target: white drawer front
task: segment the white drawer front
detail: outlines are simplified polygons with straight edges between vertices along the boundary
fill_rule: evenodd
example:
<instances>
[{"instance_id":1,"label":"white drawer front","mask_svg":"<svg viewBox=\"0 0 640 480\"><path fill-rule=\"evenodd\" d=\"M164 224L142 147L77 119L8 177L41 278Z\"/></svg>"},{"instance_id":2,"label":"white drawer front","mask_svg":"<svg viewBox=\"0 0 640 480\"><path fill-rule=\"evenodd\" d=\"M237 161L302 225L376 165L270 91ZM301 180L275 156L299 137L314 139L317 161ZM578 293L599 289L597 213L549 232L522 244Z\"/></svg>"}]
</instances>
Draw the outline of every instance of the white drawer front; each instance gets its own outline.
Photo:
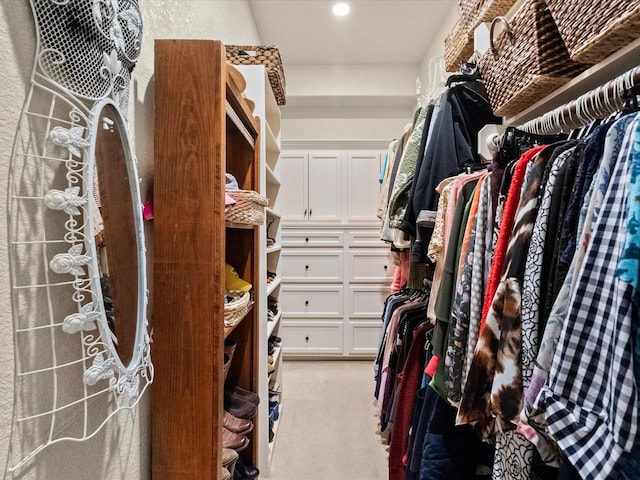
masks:
<instances>
[{"instance_id":1,"label":"white drawer front","mask_svg":"<svg viewBox=\"0 0 640 480\"><path fill-rule=\"evenodd\" d=\"M342 232L322 231L283 231L281 242L284 247L343 247L344 243L344 235Z\"/></svg>"},{"instance_id":2,"label":"white drawer front","mask_svg":"<svg viewBox=\"0 0 640 480\"><path fill-rule=\"evenodd\" d=\"M382 322L377 323L363 324L361 323L349 325L349 333L348 337L350 340L348 344L348 354L372 355L372 356L377 354L378 346L382 328Z\"/></svg>"},{"instance_id":3,"label":"white drawer front","mask_svg":"<svg viewBox=\"0 0 640 480\"><path fill-rule=\"evenodd\" d=\"M281 259L281 270L283 280L291 282L342 282L343 278L343 251L299 250L288 250L282 252Z\"/></svg>"},{"instance_id":4,"label":"white drawer front","mask_svg":"<svg viewBox=\"0 0 640 480\"><path fill-rule=\"evenodd\" d=\"M348 310L349 318L364 318L369 319L376 318L380 318L384 307L384 302L390 293L390 287L361 285L356 286L350 286L348 294Z\"/></svg>"},{"instance_id":5,"label":"white drawer front","mask_svg":"<svg viewBox=\"0 0 640 480\"><path fill-rule=\"evenodd\" d=\"M348 243L350 247L369 247L388 248L388 245L380 239L380 232L377 230L351 230L348 235Z\"/></svg>"},{"instance_id":6,"label":"white drawer front","mask_svg":"<svg viewBox=\"0 0 640 480\"><path fill-rule=\"evenodd\" d=\"M283 348L283 354L342 354L343 350L343 327L342 323L333 322L304 324L304 323L288 323L283 322L282 328Z\"/></svg>"},{"instance_id":7,"label":"white drawer front","mask_svg":"<svg viewBox=\"0 0 640 480\"><path fill-rule=\"evenodd\" d=\"M284 318L293 318L303 316L342 317L344 301L343 298L343 287L334 285L323 287L305 287L286 285L281 286L281 294L279 300L279 304L280 308L283 313Z\"/></svg>"},{"instance_id":8,"label":"white drawer front","mask_svg":"<svg viewBox=\"0 0 640 480\"><path fill-rule=\"evenodd\" d=\"M393 273L393 266L389 257L389 252L385 251L372 251L368 249L351 249L349 252L349 280L352 282L373 282L384 283L390 281Z\"/></svg>"}]
</instances>

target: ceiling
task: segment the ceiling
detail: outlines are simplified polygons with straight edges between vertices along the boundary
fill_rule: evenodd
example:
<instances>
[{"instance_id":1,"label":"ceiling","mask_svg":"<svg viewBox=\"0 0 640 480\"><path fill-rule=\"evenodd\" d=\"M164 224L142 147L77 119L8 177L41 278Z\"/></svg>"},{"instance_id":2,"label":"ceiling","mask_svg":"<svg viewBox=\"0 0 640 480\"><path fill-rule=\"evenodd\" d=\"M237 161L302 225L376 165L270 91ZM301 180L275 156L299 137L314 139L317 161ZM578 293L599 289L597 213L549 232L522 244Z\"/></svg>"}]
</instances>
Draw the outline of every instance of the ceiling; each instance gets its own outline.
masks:
<instances>
[{"instance_id":1,"label":"ceiling","mask_svg":"<svg viewBox=\"0 0 640 480\"><path fill-rule=\"evenodd\" d=\"M415 85L420 66L433 43L432 39L442 28L443 24L457 4L457 0L343 0L351 6L351 13L345 17L335 17L330 10L336 0L249 0L250 5L261 41L264 45L275 45L279 48L287 83L287 105L282 111L284 117L291 116L324 117L353 115L354 109L366 110L368 116L375 107L381 112L390 111L395 106L402 109L401 116L412 109L415 102Z\"/></svg>"},{"instance_id":2,"label":"ceiling","mask_svg":"<svg viewBox=\"0 0 640 480\"><path fill-rule=\"evenodd\" d=\"M278 45L284 65L311 64L319 65L334 64L400 64L404 63L419 64L427 51L432 33L439 30L442 22L456 2L455 0L350 0L351 12L347 17L336 17L330 12L335 0L249 0L261 40L266 44Z\"/></svg>"}]
</instances>

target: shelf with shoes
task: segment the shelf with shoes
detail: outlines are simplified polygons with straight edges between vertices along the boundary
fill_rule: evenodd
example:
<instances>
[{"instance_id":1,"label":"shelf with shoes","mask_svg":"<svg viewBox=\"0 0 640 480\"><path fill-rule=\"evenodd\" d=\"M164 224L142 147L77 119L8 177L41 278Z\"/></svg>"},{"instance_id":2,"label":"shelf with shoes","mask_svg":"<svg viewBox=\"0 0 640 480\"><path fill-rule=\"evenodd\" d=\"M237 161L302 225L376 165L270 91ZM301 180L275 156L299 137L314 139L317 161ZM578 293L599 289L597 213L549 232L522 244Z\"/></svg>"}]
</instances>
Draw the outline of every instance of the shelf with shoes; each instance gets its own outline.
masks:
<instances>
[{"instance_id":1,"label":"shelf with shoes","mask_svg":"<svg viewBox=\"0 0 640 480\"><path fill-rule=\"evenodd\" d=\"M280 194L281 190L279 157L280 159L281 119L280 111L267 76L265 67L261 65L236 65L246 81L246 95L255 105L254 113L260 119L261 135L259 147L264 161L260 163L261 181L259 192L268 198L269 204L266 209L265 223L260 229L263 254L260 259L263 273L260 306L258 314L260 323L260 361L258 368L265 374L260 377L259 390L260 398L268 398L269 384L281 379L281 372L275 371L269 375L269 337L279 332L281 314L272 306L277 305L282 283L280 260L281 256L281 233ZM258 466L264 475L268 474L272 451L269 447L273 438L270 434L269 406L267 401L260 403L257 420L260 427Z\"/></svg>"},{"instance_id":2,"label":"shelf with shoes","mask_svg":"<svg viewBox=\"0 0 640 480\"><path fill-rule=\"evenodd\" d=\"M154 363L156 374L152 389L154 400L152 407L152 477L157 478L195 478L202 480L228 478L232 470L246 472L241 478L256 478L260 435L268 435L256 420L259 407L243 396L257 401L260 378L266 383L266 374L259 368L263 344L260 335L260 313L264 306L264 269L260 261L264 248L262 226L226 223L225 177L228 172L234 176L240 189L260 191L260 124L243 96L244 78L227 65L224 44L213 40L157 40L155 44L154 193ZM232 266L239 279L251 284L252 295L233 298L241 309L225 328L225 295L230 296L226 277L227 265ZM268 408L265 394L264 408Z\"/></svg>"}]
</instances>

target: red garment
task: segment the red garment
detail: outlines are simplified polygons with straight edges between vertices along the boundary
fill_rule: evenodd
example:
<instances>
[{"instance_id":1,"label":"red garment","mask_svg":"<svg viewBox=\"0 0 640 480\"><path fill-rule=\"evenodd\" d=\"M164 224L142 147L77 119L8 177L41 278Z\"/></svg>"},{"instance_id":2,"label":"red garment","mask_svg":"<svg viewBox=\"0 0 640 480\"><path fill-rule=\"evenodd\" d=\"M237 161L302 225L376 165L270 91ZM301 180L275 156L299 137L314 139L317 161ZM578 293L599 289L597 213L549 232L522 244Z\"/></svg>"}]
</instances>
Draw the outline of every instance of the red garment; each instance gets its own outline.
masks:
<instances>
[{"instance_id":1,"label":"red garment","mask_svg":"<svg viewBox=\"0 0 640 480\"><path fill-rule=\"evenodd\" d=\"M393 278L391 288L392 293L398 292L400 290L406 287L408 279L410 266L410 251L407 249L399 252L398 256L400 263L399 265L395 266Z\"/></svg>"},{"instance_id":2,"label":"red garment","mask_svg":"<svg viewBox=\"0 0 640 480\"><path fill-rule=\"evenodd\" d=\"M409 431L411 426L417 391L421 381L424 364L426 360L425 339L425 333L433 326L428 323L424 323L413 332L413 340L402 371L398 376L398 390L389 451L389 480L405 480L405 466L403 462L403 456L409 446Z\"/></svg>"},{"instance_id":3,"label":"red garment","mask_svg":"<svg viewBox=\"0 0 640 480\"><path fill-rule=\"evenodd\" d=\"M509 189L507 198L503 212L502 221L488 279L484 300L480 329L484 326L493 298L500 282L507 250L512 231L516 213L519 203L527 165L536 154L547 146L541 145L527 151L521 156L516 165Z\"/></svg>"}]
</instances>

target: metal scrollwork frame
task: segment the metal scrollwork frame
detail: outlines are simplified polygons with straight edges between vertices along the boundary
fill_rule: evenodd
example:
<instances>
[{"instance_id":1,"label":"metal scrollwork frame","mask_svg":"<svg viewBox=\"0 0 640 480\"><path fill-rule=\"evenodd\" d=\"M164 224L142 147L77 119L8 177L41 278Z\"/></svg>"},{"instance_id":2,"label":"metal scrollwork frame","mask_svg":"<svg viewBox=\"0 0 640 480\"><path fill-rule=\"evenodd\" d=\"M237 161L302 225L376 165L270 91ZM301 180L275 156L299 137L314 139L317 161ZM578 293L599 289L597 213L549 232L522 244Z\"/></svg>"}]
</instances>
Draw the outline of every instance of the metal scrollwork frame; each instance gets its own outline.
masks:
<instances>
[{"instance_id":1,"label":"metal scrollwork frame","mask_svg":"<svg viewBox=\"0 0 640 480\"><path fill-rule=\"evenodd\" d=\"M153 378L146 310L148 297L142 212L136 163L128 138L126 116L131 75L140 52L142 35L142 20L137 0L30 0L36 26L37 44L30 88L18 127L11 162L8 202L9 230L9 256L15 348L15 396L11 448L6 471L15 471L26 465L34 455L49 445L65 440L83 441L95 435L115 413L124 408L135 406ZM134 213L139 268L137 330L133 359L125 366L118 355L106 317L94 237L96 206L94 184L96 129L109 127L109 123L117 123L127 159ZM110 118L101 112L109 103L120 118Z\"/></svg>"}]
</instances>

